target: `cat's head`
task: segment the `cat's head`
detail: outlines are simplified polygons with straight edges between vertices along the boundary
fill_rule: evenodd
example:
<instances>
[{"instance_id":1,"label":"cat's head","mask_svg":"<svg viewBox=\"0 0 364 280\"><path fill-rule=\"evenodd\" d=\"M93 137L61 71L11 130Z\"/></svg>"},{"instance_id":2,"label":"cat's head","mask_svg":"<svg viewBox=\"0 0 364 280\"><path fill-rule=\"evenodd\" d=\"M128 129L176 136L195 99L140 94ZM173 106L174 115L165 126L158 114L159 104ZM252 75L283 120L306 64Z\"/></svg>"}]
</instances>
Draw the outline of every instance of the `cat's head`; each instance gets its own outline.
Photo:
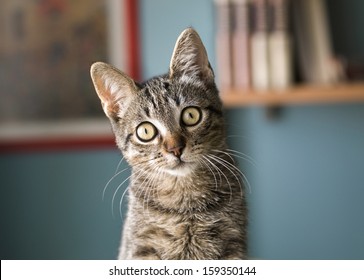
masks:
<instances>
[{"instance_id":1,"label":"cat's head","mask_svg":"<svg viewBox=\"0 0 364 280\"><path fill-rule=\"evenodd\" d=\"M177 41L171 58L169 74L154 78L142 84L138 84L121 71L107 64L98 62L92 65L91 74L95 87L105 113L111 122L118 146L129 164L147 171L156 169L177 176L185 176L202 164L203 157L217 149L225 149L225 136L221 102L215 85L213 71L210 66L205 48L199 36L195 30L189 28L182 32Z\"/></svg>"}]
</instances>

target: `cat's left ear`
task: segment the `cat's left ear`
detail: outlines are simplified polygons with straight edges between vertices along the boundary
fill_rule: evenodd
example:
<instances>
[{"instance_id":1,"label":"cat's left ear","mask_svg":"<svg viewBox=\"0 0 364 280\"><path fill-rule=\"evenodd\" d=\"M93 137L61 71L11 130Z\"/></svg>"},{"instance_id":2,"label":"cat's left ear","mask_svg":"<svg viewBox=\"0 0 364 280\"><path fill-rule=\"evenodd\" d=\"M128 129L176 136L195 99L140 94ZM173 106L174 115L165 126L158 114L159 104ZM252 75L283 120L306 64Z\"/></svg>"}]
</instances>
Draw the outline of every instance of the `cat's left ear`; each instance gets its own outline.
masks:
<instances>
[{"instance_id":1,"label":"cat's left ear","mask_svg":"<svg viewBox=\"0 0 364 280\"><path fill-rule=\"evenodd\" d=\"M170 78L179 78L185 76L192 79L197 78L205 82L212 83L214 82L214 74L209 62L206 50L198 33L192 28L188 28L183 31L177 40L173 53L170 64L170 70L169 74Z\"/></svg>"}]
</instances>

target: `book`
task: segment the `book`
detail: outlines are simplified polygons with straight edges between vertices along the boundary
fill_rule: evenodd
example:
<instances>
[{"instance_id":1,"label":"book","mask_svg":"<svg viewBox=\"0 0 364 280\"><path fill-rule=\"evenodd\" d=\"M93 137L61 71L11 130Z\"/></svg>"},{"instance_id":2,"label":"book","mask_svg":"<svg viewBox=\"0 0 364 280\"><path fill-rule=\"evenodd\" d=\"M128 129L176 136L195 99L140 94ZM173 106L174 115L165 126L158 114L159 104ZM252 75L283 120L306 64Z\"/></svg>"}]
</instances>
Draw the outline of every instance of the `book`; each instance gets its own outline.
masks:
<instances>
[{"instance_id":1,"label":"book","mask_svg":"<svg viewBox=\"0 0 364 280\"><path fill-rule=\"evenodd\" d=\"M232 22L231 11L231 4L229 0L215 0L216 16L217 22L216 45L216 53L218 76L218 84L221 89L228 89L233 87L233 80L232 49L232 43L231 26Z\"/></svg>"},{"instance_id":2,"label":"book","mask_svg":"<svg viewBox=\"0 0 364 280\"><path fill-rule=\"evenodd\" d=\"M253 15L253 31L251 37L251 57L252 85L254 89L265 90L270 88L270 80L268 44L268 17L267 12L268 12L266 0L252 0L254 14Z\"/></svg>"},{"instance_id":3,"label":"book","mask_svg":"<svg viewBox=\"0 0 364 280\"><path fill-rule=\"evenodd\" d=\"M270 78L271 88L276 89L283 89L289 87L292 82L292 75L293 71L292 64L291 40L289 32L288 8L289 0L269 0L270 20L269 19L271 26L268 37L269 43L268 51L270 72Z\"/></svg>"},{"instance_id":4,"label":"book","mask_svg":"<svg viewBox=\"0 0 364 280\"><path fill-rule=\"evenodd\" d=\"M233 71L233 75L234 87L238 89L249 89L251 86L251 67L250 44L251 27L250 18L250 0L235 0L232 2L233 6L234 25L233 32L233 44L232 49L233 63L232 67Z\"/></svg>"},{"instance_id":5,"label":"book","mask_svg":"<svg viewBox=\"0 0 364 280\"><path fill-rule=\"evenodd\" d=\"M305 82L319 84L329 84L335 82L338 78L338 73L334 70L338 68L332 67L334 59L332 48L332 44L328 22L327 10L325 0L296 0L292 1L295 32L295 36L297 44L299 64L301 74Z\"/></svg>"}]
</instances>

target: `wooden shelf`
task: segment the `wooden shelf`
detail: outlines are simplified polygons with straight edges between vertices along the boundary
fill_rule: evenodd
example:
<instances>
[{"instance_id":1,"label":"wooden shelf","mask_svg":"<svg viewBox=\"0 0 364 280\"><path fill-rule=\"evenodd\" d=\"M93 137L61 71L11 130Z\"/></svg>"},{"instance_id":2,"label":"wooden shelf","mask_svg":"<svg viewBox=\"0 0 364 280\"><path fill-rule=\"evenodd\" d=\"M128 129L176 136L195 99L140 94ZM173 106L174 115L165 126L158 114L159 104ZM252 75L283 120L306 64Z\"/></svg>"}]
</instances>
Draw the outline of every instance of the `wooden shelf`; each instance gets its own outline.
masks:
<instances>
[{"instance_id":1,"label":"wooden shelf","mask_svg":"<svg viewBox=\"0 0 364 280\"><path fill-rule=\"evenodd\" d=\"M283 90L256 91L252 90L248 91L234 89L221 91L221 97L225 106L228 108L255 106L269 106L299 105L320 104L343 103L353 103L364 102L364 82L359 83L355 83L339 84L327 86L314 86L310 85L298 86Z\"/></svg>"}]
</instances>

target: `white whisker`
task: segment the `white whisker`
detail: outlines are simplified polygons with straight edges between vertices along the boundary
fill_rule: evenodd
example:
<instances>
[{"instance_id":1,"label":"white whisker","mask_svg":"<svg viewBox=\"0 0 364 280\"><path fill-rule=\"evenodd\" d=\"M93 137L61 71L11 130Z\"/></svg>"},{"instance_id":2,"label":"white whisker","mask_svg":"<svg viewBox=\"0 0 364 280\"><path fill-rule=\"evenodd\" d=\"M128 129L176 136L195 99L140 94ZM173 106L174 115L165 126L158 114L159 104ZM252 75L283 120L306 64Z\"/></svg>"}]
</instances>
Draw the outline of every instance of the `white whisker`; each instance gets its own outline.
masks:
<instances>
[{"instance_id":1,"label":"white whisker","mask_svg":"<svg viewBox=\"0 0 364 280\"><path fill-rule=\"evenodd\" d=\"M233 157L230 153L219 150L211 150L218 153L222 153L228 156L232 161L233 162L235 163L235 159Z\"/></svg>"},{"instance_id":2,"label":"white whisker","mask_svg":"<svg viewBox=\"0 0 364 280\"><path fill-rule=\"evenodd\" d=\"M153 175L150 182L149 187L148 186L149 190L146 200L147 210L146 208L149 219L150 221L151 219L149 207L150 197L151 195L155 197L157 194L158 196L158 189L155 185L155 182L157 182L161 180L160 178L162 174L162 173L159 166L156 166L154 170ZM155 201L155 198L154 199Z\"/></svg>"},{"instance_id":3,"label":"white whisker","mask_svg":"<svg viewBox=\"0 0 364 280\"><path fill-rule=\"evenodd\" d=\"M213 170L212 169L204 160L207 160L204 157L204 155L202 159L201 158L201 163L205 165L209 170L213 176L214 178L215 183L215 187L216 191L218 189L218 185L216 176ZM221 176L220 178L220 185L221 183Z\"/></svg>"},{"instance_id":4,"label":"white whisker","mask_svg":"<svg viewBox=\"0 0 364 280\"><path fill-rule=\"evenodd\" d=\"M113 217L114 216L113 212L114 206L114 202L116 195L119 190L123 185L126 182L133 176L131 175L127 177L122 183L118 185L117 189L116 189L112 198L111 208L112 212ZM128 188L129 187L125 188L128 189Z\"/></svg>"},{"instance_id":5,"label":"white whisker","mask_svg":"<svg viewBox=\"0 0 364 280\"><path fill-rule=\"evenodd\" d=\"M217 165L212 162L211 161L211 160L215 160L216 161L213 157L210 157L210 155L206 155L204 158L215 168L218 172L219 173L224 177L229 187L230 193L230 202L228 203L231 203L232 199L232 190L230 182L225 174Z\"/></svg>"},{"instance_id":6,"label":"white whisker","mask_svg":"<svg viewBox=\"0 0 364 280\"><path fill-rule=\"evenodd\" d=\"M111 182L118 176L122 173L126 171L127 170L131 169L132 168L129 167L125 168L122 170L114 174L111 179L107 182L104 188L102 195L102 200L104 200L106 190Z\"/></svg>"},{"instance_id":7,"label":"white whisker","mask_svg":"<svg viewBox=\"0 0 364 280\"><path fill-rule=\"evenodd\" d=\"M148 172L144 170L140 170L141 174L141 175L145 176L144 180L139 184L137 185L137 189L135 193L135 195L139 200L143 194L143 212L146 214L147 211L150 218L149 208L148 210L150 196L154 190L155 193L157 190L155 186L155 182L160 175L159 174L159 166L151 163L146 166L150 167L152 168ZM139 176L139 177L135 179L138 179L142 176Z\"/></svg>"},{"instance_id":8,"label":"white whisker","mask_svg":"<svg viewBox=\"0 0 364 280\"><path fill-rule=\"evenodd\" d=\"M247 161L253 165L255 167L257 167L257 164L255 160L250 156L246 154L236 150L231 149L227 149L225 150L229 153L232 153L232 155L238 157Z\"/></svg>"},{"instance_id":9,"label":"white whisker","mask_svg":"<svg viewBox=\"0 0 364 280\"><path fill-rule=\"evenodd\" d=\"M212 157L229 171L234 177L238 183L240 188L241 194L242 197L243 195L243 188L242 186L239 178L234 171L234 170L231 169L231 167L235 167L235 166L227 161L220 157L218 157L214 155L209 155Z\"/></svg>"},{"instance_id":10,"label":"white whisker","mask_svg":"<svg viewBox=\"0 0 364 280\"><path fill-rule=\"evenodd\" d=\"M222 179L221 172L220 173L218 168L217 170L215 164L211 163L212 162L205 157L207 156L203 156L204 159L210 163L212 167L216 170L219 177L219 181L221 186Z\"/></svg>"},{"instance_id":11,"label":"white whisker","mask_svg":"<svg viewBox=\"0 0 364 280\"><path fill-rule=\"evenodd\" d=\"M115 171L115 176L117 174L120 167L124 159L124 157L122 157L117 166L116 170Z\"/></svg>"},{"instance_id":12,"label":"white whisker","mask_svg":"<svg viewBox=\"0 0 364 280\"><path fill-rule=\"evenodd\" d=\"M249 193L251 193L251 186L245 174L237 167L224 159L220 157L218 157L214 155L211 156L213 156L220 159L222 161L232 168L237 172L241 175L244 181L247 185L249 189Z\"/></svg>"},{"instance_id":13,"label":"white whisker","mask_svg":"<svg viewBox=\"0 0 364 280\"><path fill-rule=\"evenodd\" d=\"M129 189L129 185L127 188L126 187L121 197L119 205L119 210L121 219L123 219L122 212L122 203L125 195Z\"/></svg>"},{"instance_id":14,"label":"white whisker","mask_svg":"<svg viewBox=\"0 0 364 280\"><path fill-rule=\"evenodd\" d=\"M122 205L124 198L125 195L128 190L129 190L130 186L128 186L124 191L121 197L119 204L119 210L120 216L122 219ZM133 172L131 176L129 178L133 176L137 176L135 177L136 181L140 176L142 176L144 171L142 170L138 170L134 172ZM113 209L113 206L112 207Z\"/></svg>"}]
</instances>

